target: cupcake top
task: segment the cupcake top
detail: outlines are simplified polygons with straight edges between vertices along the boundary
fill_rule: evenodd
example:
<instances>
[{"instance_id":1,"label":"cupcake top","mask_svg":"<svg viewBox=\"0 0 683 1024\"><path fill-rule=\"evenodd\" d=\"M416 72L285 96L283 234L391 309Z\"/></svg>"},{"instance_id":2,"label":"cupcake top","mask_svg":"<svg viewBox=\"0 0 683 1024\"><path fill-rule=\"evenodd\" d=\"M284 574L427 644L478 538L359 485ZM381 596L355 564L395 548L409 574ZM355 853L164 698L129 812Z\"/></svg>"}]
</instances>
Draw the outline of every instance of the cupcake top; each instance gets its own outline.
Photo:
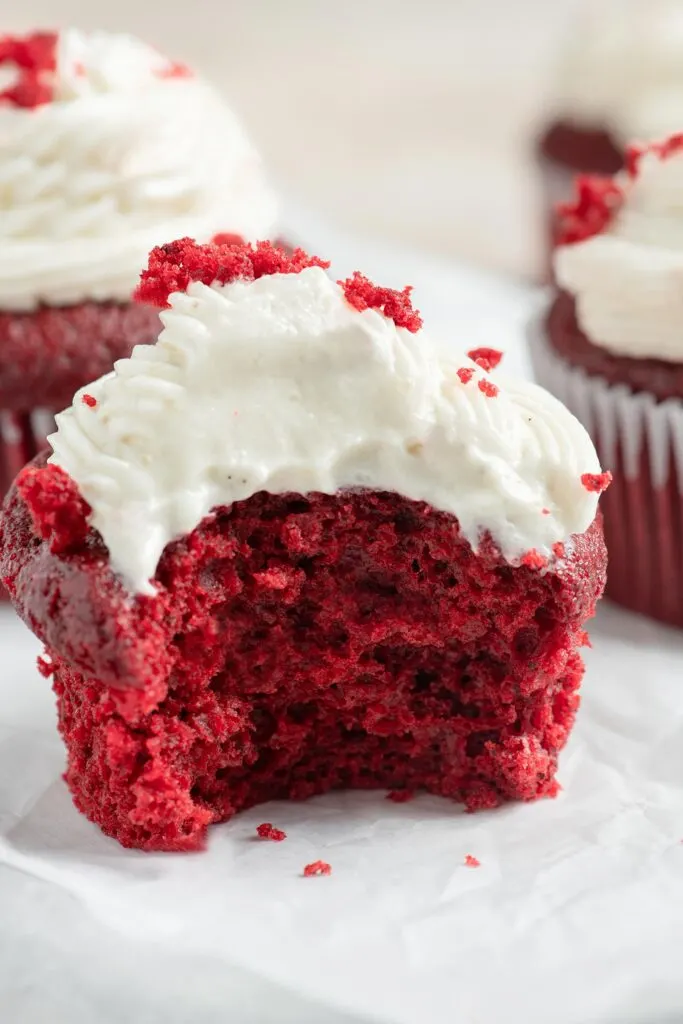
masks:
<instances>
[{"instance_id":1,"label":"cupcake top","mask_svg":"<svg viewBox=\"0 0 683 1024\"><path fill-rule=\"evenodd\" d=\"M31 310L40 304L67 305L88 301L128 301L151 248L162 241L187 234L207 240L218 233L230 233L251 241L271 234L276 209L258 157L230 109L208 84L132 37L68 30L57 33L38 33L24 38L0 37L0 310Z\"/></svg>"},{"instance_id":2,"label":"cupcake top","mask_svg":"<svg viewBox=\"0 0 683 1024\"><path fill-rule=\"evenodd\" d=\"M455 515L465 536L475 546L488 531L506 559L541 569L563 552L557 545L590 526L600 490L607 484L591 441L574 416L533 383L495 384L487 372L501 356L489 349L444 358L423 328L408 293L375 287L359 273L337 284L324 272L325 263L298 250L290 257L265 242L255 246L200 246L187 238L153 251L139 291L141 299L164 306L163 329L155 346L139 346L108 375L80 390L72 407L58 416L50 461L70 474L90 508L90 520L108 547L112 566L133 592L155 593L150 581L166 543L193 530L210 511L264 490L273 493L330 493L358 487L392 491Z\"/></svg>"},{"instance_id":3,"label":"cupcake top","mask_svg":"<svg viewBox=\"0 0 683 1024\"><path fill-rule=\"evenodd\" d=\"M590 341L618 356L655 359L683 363L683 134L648 146L631 146L627 151L627 169L612 179L585 177L578 178L576 201L560 208L560 244L554 255L555 276L560 287L575 298L578 324Z\"/></svg>"},{"instance_id":4,"label":"cupcake top","mask_svg":"<svg viewBox=\"0 0 683 1024\"><path fill-rule=\"evenodd\" d=\"M679 0L614 0L610 3L587 3L585 13L562 65L555 103L557 116L577 126L608 131L616 143L623 147L633 138L649 141L680 128L683 105L683 3Z\"/></svg>"}]
</instances>

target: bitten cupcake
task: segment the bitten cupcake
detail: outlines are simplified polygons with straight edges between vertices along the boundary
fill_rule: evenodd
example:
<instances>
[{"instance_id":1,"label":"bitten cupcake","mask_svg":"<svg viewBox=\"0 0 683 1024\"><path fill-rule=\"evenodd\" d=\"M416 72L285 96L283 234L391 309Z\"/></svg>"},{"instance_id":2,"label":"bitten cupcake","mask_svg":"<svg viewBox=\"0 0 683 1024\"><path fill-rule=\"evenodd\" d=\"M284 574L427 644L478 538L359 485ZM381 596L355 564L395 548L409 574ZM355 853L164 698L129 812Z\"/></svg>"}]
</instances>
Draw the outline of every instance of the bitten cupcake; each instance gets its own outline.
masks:
<instances>
[{"instance_id":1,"label":"bitten cupcake","mask_svg":"<svg viewBox=\"0 0 683 1024\"><path fill-rule=\"evenodd\" d=\"M678 130L683 122L683 3L679 0L614 0L607 4L587 4L584 15L575 28L570 45L561 62L548 124L539 141L544 187L548 202L548 214L554 238L556 226L552 213L555 203L570 199L574 173L614 174L623 168L626 148L630 140L651 141Z\"/></svg>"},{"instance_id":2,"label":"bitten cupcake","mask_svg":"<svg viewBox=\"0 0 683 1024\"><path fill-rule=\"evenodd\" d=\"M269 246L199 246L187 239L153 252L139 296L164 308L157 345L139 346L109 374L80 391L51 438L53 454L23 469L5 505L0 536L0 571L19 613L47 646L40 669L53 680L68 757L67 781L78 809L124 845L153 850L188 850L203 845L207 826L272 797L299 799L337 788L386 788L407 795L419 787L478 809L555 794L557 761L578 707L584 625L603 589L606 558L596 501L607 480L584 428L556 400L535 385L492 380L501 353L487 348L445 358L426 332L406 290L377 287L360 274L335 284L319 260Z\"/></svg>"},{"instance_id":3,"label":"bitten cupcake","mask_svg":"<svg viewBox=\"0 0 683 1024\"><path fill-rule=\"evenodd\" d=\"M558 289L540 332L535 326L532 351L538 379L568 405L591 433L602 459L615 477L604 504L605 530L610 559L608 594L626 607L683 627L683 280L683 134L659 143L627 150L627 169L612 180L579 183L577 201L562 208L561 235L554 262Z\"/></svg>"},{"instance_id":4,"label":"bitten cupcake","mask_svg":"<svg viewBox=\"0 0 683 1024\"><path fill-rule=\"evenodd\" d=\"M230 110L208 84L132 37L70 31L0 38L0 497L20 467L43 447L53 423L51 411L69 405L76 387L108 370L113 360L129 354L134 345L155 340L159 319L154 308L130 301L150 247L186 233L207 241L218 232L254 239L271 236L275 206L255 152Z\"/></svg>"}]
</instances>

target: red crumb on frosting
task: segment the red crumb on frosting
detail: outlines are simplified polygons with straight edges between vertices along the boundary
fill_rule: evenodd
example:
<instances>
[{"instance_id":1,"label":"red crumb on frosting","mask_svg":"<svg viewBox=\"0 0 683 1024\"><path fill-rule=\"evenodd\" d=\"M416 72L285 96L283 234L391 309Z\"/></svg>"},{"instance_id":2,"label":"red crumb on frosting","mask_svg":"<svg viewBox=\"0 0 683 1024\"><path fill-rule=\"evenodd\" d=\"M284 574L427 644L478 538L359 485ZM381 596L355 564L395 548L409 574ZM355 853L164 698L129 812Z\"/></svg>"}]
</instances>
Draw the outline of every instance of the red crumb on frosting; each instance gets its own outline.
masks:
<instances>
[{"instance_id":1,"label":"red crumb on frosting","mask_svg":"<svg viewBox=\"0 0 683 1024\"><path fill-rule=\"evenodd\" d=\"M186 65L180 62L170 62L169 64L155 71L155 75L160 78L165 79L192 78L193 74L192 70Z\"/></svg>"},{"instance_id":2,"label":"red crumb on frosting","mask_svg":"<svg viewBox=\"0 0 683 1024\"><path fill-rule=\"evenodd\" d=\"M640 163L643 156L652 154L664 160L680 152L683 148L683 133L677 133L660 142L656 142L649 144L634 143L627 147L625 155L625 164L627 172L631 178L636 178L640 169Z\"/></svg>"},{"instance_id":3,"label":"red crumb on frosting","mask_svg":"<svg viewBox=\"0 0 683 1024\"><path fill-rule=\"evenodd\" d=\"M416 333L422 326L423 321L418 311L413 308L410 298L412 287L407 285L402 291L376 286L357 270L350 278L338 282L343 290L347 301L355 310L362 311L369 308L379 310L386 317L393 320L397 327Z\"/></svg>"},{"instance_id":4,"label":"red crumb on frosting","mask_svg":"<svg viewBox=\"0 0 683 1024\"><path fill-rule=\"evenodd\" d=\"M600 494L604 492L608 487L612 479L612 474L608 471L598 474L594 474L586 473L581 476L581 483L587 491Z\"/></svg>"},{"instance_id":5,"label":"red crumb on frosting","mask_svg":"<svg viewBox=\"0 0 683 1024\"><path fill-rule=\"evenodd\" d=\"M495 398L499 392L499 388L491 381L485 378L478 379L478 388L486 397Z\"/></svg>"},{"instance_id":6,"label":"red crumb on frosting","mask_svg":"<svg viewBox=\"0 0 683 1024\"><path fill-rule=\"evenodd\" d=\"M410 801L414 798L414 791L407 789L401 790L392 790L386 795L386 799L396 803L402 803Z\"/></svg>"},{"instance_id":7,"label":"red crumb on frosting","mask_svg":"<svg viewBox=\"0 0 683 1024\"><path fill-rule=\"evenodd\" d=\"M94 408L97 404L97 400L92 395L85 393L82 397L82 403L90 408Z\"/></svg>"},{"instance_id":8,"label":"red crumb on frosting","mask_svg":"<svg viewBox=\"0 0 683 1024\"><path fill-rule=\"evenodd\" d=\"M462 367L456 371L457 375L463 385L469 383L474 375L474 369L470 367Z\"/></svg>"},{"instance_id":9,"label":"red crumb on frosting","mask_svg":"<svg viewBox=\"0 0 683 1024\"><path fill-rule=\"evenodd\" d=\"M56 69L56 50L58 37L56 32L37 32L27 36L0 36L0 66L14 66L18 75L13 84L0 92L0 103L4 102L17 107L31 109L53 101L53 86L52 77Z\"/></svg>"},{"instance_id":10,"label":"red crumb on frosting","mask_svg":"<svg viewBox=\"0 0 683 1024\"><path fill-rule=\"evenodd\" d=\"M308 864L304 867L303 874L304 877L322 876L331 874L332 869L330 864L320 860Z\"/></svg>"},{"instance_id":11,"label":"red crumb on frosting","mask_svg":"<svg viewBox=\"0 0 683 1024\"><path fill-rule=\"evenodd\" d=\"M147 269L143 271L135 297L138 301L162 308L167 307L169 296L175 292L184 292L191 282L226 284L236 280L252 281L267 275L297 273L309 267L328 268L330 264L297 248L289 253L267 241L250 244L200 244L188 237L154 248L150 254Z\"/></svg>"},{"instance_id":12,"label":"red crumb on frosting","mask_svg":"<svg viewBox=\"0 0 683 1024\"><path fill-rule=\"evenodd\" d=\"M544 508L541 510L541 514L546 516L551 514L549 508Z\"/></svg>"},{"instance_id":13,"label":"red crumb on frosting","mask_svg":"<svg viewBox=\"0 0 683 1024\"><path fill-rule=\"evenodd\" d=\"M259 838L278 842L283 841L286 837L286 833L283 831L275 827L270 823L263 823L258 825L256 830Z\"/></svg>"},{"instance_id":14,"label":"red crumb on frosting","mask_svg":"<svg viewBox=\"0 0 683 1024\"><path fill-rule=\"evenodd\" d=\"M576 180L576 198L571 202L558 205L557 210L558 222L557 239L559 246L576 243L598 234L606 228L620 208L624 198L624 193L620 187L613 179L591 175L579 175Z\"/></svg>"},{"instance_id":15,"label":"red crumb on frosting","mask_svg":"<svg viewBox=\"0 0 683 1024\"><path fill-rule=\"evenodd\" d=\"M565 546L563 542L556 542L552 547L552 551L555 558L559 560L563 559L565 556Z\"/></svg>"},{"instance_id":16,"label":"red crumb on frosting","mask_svg":"<svg viewBox=\"0 0 683 1024\"><path fill-rule=\"evenodd\" d=\"M465 866L475 868L480 866L481 862L477 858L470 854L467 854L464 862Z\"/></svg>"},{"instance_id":17,"label":"red crumb on frosting","mask_svg":"<svg viewBox=\"0 0 683 1024\"><path fill-rule=\"evenodd\" d=\"M491 348L481 347L467 352L468 357L483 369L488 372L496 368L500 363L504 355L501 351Z\"/></svg>"},{"instance_id":18,"label":"red crumb on frosting","mask_svg":"<svg viewBox=\"0 0 683 1024\"><path fill-rule=\"evenodd\" d=\"M245 240L240 235L232 233L223 232L215 234L211 240L212 245L241 245L245 244Z\"/></svg>"},{"instance_id":19,"label":"red crumb on frosting","mask_svg":"<svg viewBox=\"0 0 683 1024\"><path fill-rule=\"evenodd\" d=\"M539 569L544 568L547 564L547 559L539 552L535 549L531 549L523 555L520 561L522 565L523 565L530 569Z\"/></svg>"}]
</instances>

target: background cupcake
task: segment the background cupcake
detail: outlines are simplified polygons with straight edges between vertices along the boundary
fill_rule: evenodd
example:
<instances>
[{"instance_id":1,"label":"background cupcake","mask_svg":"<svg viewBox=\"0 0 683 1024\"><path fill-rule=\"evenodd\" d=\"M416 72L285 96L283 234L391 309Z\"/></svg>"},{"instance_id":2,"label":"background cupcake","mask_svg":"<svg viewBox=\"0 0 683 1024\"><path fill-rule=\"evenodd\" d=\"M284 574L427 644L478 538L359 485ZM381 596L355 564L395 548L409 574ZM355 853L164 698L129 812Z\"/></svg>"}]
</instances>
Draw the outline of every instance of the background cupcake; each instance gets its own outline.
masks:
<instances>
[{"instance_id":1,"label":"background cupcake","mask_svg":"<svg viewBox=\"0 0 683 1024\"><path fill-rule=\"evenodd\" d=\"M683 4L678 0L620 0L606 5L588 5L558 71L556 91L550 123L540 140L543 180L551 221L553 205L571 196L573 176L575 172L613 174L623 168L626 146L632 139L651 141L679 129L683 121Z\"/></svg>"},{"instance_id":2,"label":"background cupcake","mask_svg":"<svg viewBox=\"0 0 683 1024\"><path fill-rule=\"evenodd\" d=\"M220 232L254 239L271 235L276 208L259 160L240 125L216 91L182 65L176 64L130 36L67 31L0 38L0 494L4 493L17 469L41 447L52 423L51 411L69 404L74 388L109 368L113 360L127 354L134 344L154 340L159 328L155 310L131 303L131 295L151 246L186 234L205 240Z\"/></svg>"},{"instance_id":3,"label":"background cupcake","mask_svg":"<svg viewBox=\"0 0 683 1024\"><path fill-rule=\"evenodd\" d=\"M576 203L564 207L560 222L561 233L553 264L558 287L542 332L533 331L532 352L538 378L580 418L595 440L603 463L613 472L614 482L604 499L605 530L610 559L607 594L627 607L683 627L683 316L683 134L658 144L626 150L627 169L607 182L580 182Z\"/></svg>"}]
</instances>

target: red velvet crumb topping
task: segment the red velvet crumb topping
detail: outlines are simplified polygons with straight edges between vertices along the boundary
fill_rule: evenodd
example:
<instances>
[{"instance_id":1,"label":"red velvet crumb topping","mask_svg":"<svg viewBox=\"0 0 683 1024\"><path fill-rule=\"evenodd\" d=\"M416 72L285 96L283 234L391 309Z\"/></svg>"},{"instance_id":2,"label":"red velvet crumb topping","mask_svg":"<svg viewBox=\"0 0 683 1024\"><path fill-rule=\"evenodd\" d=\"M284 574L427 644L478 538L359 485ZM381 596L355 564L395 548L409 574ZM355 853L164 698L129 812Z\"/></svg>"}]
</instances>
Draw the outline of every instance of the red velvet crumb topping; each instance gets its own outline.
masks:
<instances>
[{"instance_id":1,"label":"red velvet crumb topping","mask_svg":"<svg viewBox=\"0 0 683 1024\"><path fill-rule=\"evenodd\" d=\"M611 179L592 175L579 175L576 180L576 198L571 202L558 205L557 209L558 221L557 242L561 245L577 243L600 233L607 227L622 205L624 197L623 189Z\"/></svg>"},{"instance_id":2,"label":"red velvet crumb topping","mask_svg":"<svg viewBox=\"0 0 683 1024\"><path fill-rule=\"evenodd\" d=\"M412 290L412 286L406 286L402 291L376 286L357 270L351 277L337 283L342 287L347 301L355 310L362 311L369 308L379 310L386 317L393 320L396 326L415 333L422 327L423 322L419 312L413 308L410 297Z\"/></svg>"},{"instance_id":3,"label":"red velvet crumb topping","mask_svg":"<svg viewBox=\"0 0 683 1024\"><path fill-rule=\"evenodd\" d=\"M478 379L477 385L480 391L488 398L495 398L499 392L499 388L491 381L485 378Z\"/></svg>"},{"instance_id":4,"label":"red velvet crumb topping","mask_svg":"<svg viewBox=\"0 0 683 1024\"><path fill-rule=\"evenodd\" d=\"M456 371L457 375L463 385L469 383L474 375L474 369L470 367L462 367Z\"/></svg>"},{"instance_id":5,"label":"red velvet crumb topping","mask_svg":"<svg viewBox=\"0 0 683 1024\"><path fill-rule=\"evenodd\" d=\"M531 569L543 569L547 564L547 559L539 552L535 549L531 549L522 556L521 560L521 564Z\"/></svg>"},{"instance_id":6,"label":"red velvet crumb topping","mask_svg":"<svg viewBox=\"0 0 683 1024\"><path fill-rule=\"evenodd\" d=\"M492 348L482 347L467 352L468 357L471 359L485 371L489 372L496 368L500 363L504 354L500 351Z\"/></svg>"},{"instance_id":7,"label":"red velvet crumb topping","mask_svg":"<svg viewBox=\"0 0 683 1024\"><path fill-rule=\"evenodd\" d=\"M90 408L94 408L97 404L97 400L92 395L85 393L82 397L82 403Z\"/></svg>"},{"instance_id":8,"label":"red velvet crumb topping","mask_svg":"<svg viewBox=\"0 0 683 1024\"><path fill-rule=\"evenodd\" d=\"M258 835L261 839L279 842L284 840L287 837L285 832L275 827L270 823L261 823L256 830Z\"/></svg>"},{"instance_id":9,"label":"red velvet crumb topping","mask_svg":"<svg viewBox=\"0 0 683 1024\"><path fill-rule=\"evenodd\" d=\"M645 144L634 143L627 147L625 157L625 164L627 172L631 178L636 178L638 174L642 157L648 154L652 154L664 160L683 150L683 133L677 133L660 142Z\"/></svg>"},{"instance_id":10,"label":"red velvet crumb topping","mask_svg":"<svg viewBox=\"0 0 683 1024\"><path fill-rule=\"evenodd\" d=\"M309 877L326 875L330 875L332 870L331 865L325 862L319 860L305 865L303 872L304 877Z\"/></svg>"},{"instance_id":11,"label":"red velvet crumb topping","mask_svg":"<svg viewBox=\"0 0 683 1024\"><path fill-rule=\"evenodd\" d=\"M167 65L159 69L155 72L156 76L163 79L168 79L189 78L193 77L193 71L186 65L179 62L171 62Z\"/></svg>"},{"instance_id":12,"label":"red velvet crumb topping","mask_svg":"<svg viewBox=\"0 0 683 1024\"><path fill-rule=\"evenodd\" d=\"M252 281L264 276L281 273L298 273L309 267L328 268L330 264L297 248L289 253L267 241L259 242L254 246L250 244L216 243L200 244L188 237L154 248L150 254L147 269L143 271L135 296L138 301L161 308L167 308L170 294L186 291L189 284L196 281L208 285L215 283L226 284L236 280Z\"/></svg>"},{"instance_id":13,"label":"red velvet crumb topping","mask_svg":"<svg viewBox=\"0 0 683 1024\"><path fill-rule=\"evenodd\" d=\"M37 32L27 36L0 36L0 66L13 66L17 73L16 81L0 93L0 103L7 103L16 107L31 109L51 102L53 98L53 84L52 77L56 69L56 50L58 37L56 32Z\"/></svg>"},{"instance_id":14,"label":"red velvet crumb topping","mask_svg":"<svg viewBox=\"0 0 683 1024\"><path fill-rule=\"evenodd\" d=\"M612 475L608 470L600 474L594 474L586 473L581 476L581 483L587 491L600 494L604 492L608 487L612 480Z\"/></svg>"},{"instance_id":15,"label":"red velvet crumb topping","mask_svg":"<svg viewBox=\"0 0 683 1024\"><path fill-rule=\"evenodd\" d=\"M475 868L480 866L481 862L477 858L470 854L467 854L465 858L465 866Z\"/></svg>"}]
</instances>

